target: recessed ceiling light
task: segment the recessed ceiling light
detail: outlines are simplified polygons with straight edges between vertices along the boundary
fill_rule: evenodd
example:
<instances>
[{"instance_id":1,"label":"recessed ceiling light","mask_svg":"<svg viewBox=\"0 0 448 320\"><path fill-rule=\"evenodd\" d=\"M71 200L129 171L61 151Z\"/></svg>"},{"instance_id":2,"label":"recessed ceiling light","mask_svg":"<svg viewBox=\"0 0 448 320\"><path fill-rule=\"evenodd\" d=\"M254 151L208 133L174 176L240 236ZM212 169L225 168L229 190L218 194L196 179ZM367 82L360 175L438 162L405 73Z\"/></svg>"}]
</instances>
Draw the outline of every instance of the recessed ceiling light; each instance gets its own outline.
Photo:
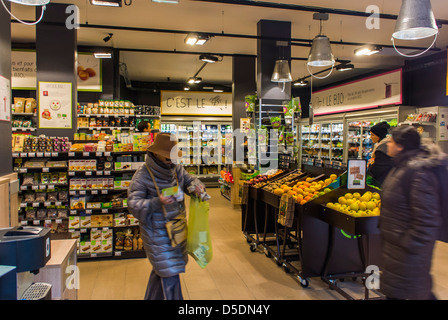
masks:
<instances>
[{"instance_id":1,"label":"recessed ceiling light","mask_svg":"<svg viewBox=\"0 0 448 320\"><path fill-rule=\"evenodd\" d=\"M184 87L184 88L185 91L189 91L190 89L190 87Z\"/></svg>"},{"instance_id":2,"label":"recessed ceiling light","mask_svg":"<svg viewBox=\"0 0 448 320\"><path fill-rule=\"evenodd\" d=\"M308 83L308 81L306 81L302 79L303 80L298 80L293 83L294 86L306 86Z\"/></svg>"},{"instance_id":3,"label":"recessed ceiling light","mask_svg":"<svg viewBox=\"0 0 448 320\"><path fill-rule=\"evenodd\" d=\"M101 6L117 7L121 7L122 5L122 1L120 0L90 0L90 1L92 5Z\"/></svg>"},{"instance_id":4,"label":"recessed ceiling light","mask_svg":"<svg viewBox=\"0 0 448 320\"><path fill-rule=\"evenodd\" d=\"M366 45L362 47L355 50L354 53L359 56L364 55L369 56L378 53L382 50L382 48L381 46L373 45Z\"/></svg>"}]
</instances>

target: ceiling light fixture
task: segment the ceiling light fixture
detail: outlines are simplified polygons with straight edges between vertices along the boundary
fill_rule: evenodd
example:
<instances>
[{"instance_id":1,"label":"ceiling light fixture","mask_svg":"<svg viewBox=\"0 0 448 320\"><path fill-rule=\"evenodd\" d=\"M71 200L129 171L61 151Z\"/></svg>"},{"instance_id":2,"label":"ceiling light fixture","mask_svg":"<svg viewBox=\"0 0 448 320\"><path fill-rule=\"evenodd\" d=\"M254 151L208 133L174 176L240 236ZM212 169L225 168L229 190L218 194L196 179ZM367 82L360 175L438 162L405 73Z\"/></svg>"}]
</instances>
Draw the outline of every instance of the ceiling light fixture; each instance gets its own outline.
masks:
<instances>
[{"instance_id":1,"label":"ceiling light fixture","mask_svg":"<svg viewBox=\"0 0 448 320\"><path fill-rule=\"evenodd\" d=\"M122 5L122 1L120 0L90 0L91 5L102 6L117 7L121 7Z\"/></svg>"},{"instance_id":2,"label":"ceiling light fixture","mask_svg":"<svg viewBox=\"0 0 448 320\"><path fill-rule=\"evenodd\" d=\"M219 61L219 57L213 55L203 54L204 55L200 55L199 59L204 62L213 63L217 62Z\"/></svg>"},{"instance_id":3,"label":"ceiling light fixture","mask_svg":"<svg viewBox=\"0 0 448 320\"><path fill-rule=\"evenodd\" d=\"M369 56L378 53L382 51L382 47L380 46L369 44L357 49L354 51L355 55L360 56Z\"/></svg>"},{"instance_id":4,"label":"ceiling light fixture","mask_svg":"<svg viewBox=\"0 0 448 320\"><path fill-rule=\"evenodd\" d=\"M289 66L289 61L287 60L277 60L276 59L273 73L271 77L271 81L274 82L291 82L292 78Z\"/></svg>"},{"instance_id":5,"label":"ceiling light fixture","mask_svg":"<svg viewBox=\"0 0 448 320\"><path fill-rule=\"evenodd\" d=\"M189 91L190 89L190 87L186 87L188 86L184 87L184 91Z\"/></svg>"},{"instance_id":6,"label":"ceiling light fixture","mask_svg":"<svg viewBox=\"0 0 448 320\"><path fill-rule=\"evenodd\" d=\"M41 11L41 15L37 21L33 22L27 22L23 21L15 16L7 7L3 0L1 0L1 2L4 8L10 15L12 17L21 23L25 25L35 25L39 23L43 18L44 13L46 9L46 5L50 3L50 0L8 0L11 2L17 3L22 5L33 6L42 6Z\"/></svg>"},{"instance_id":7,"label":"ceiling light fixture","mask_svg":"<svg viewBox=\"0 0 448 320\"><path fill-rule=\"evenodd\" d=\"M205 34L189 33L185 39L184 41L186 44L193 45L202 45L209 40L209 36Z\"/></svg>"},{"instance_id":8,"label":"ceiling light fixture","mask_svg":"<svg viewBox=\"0 0 448 320\"><path fill-rule=\"evenodd\" d=\"M427 52L436 42L438 34L438 27L432 9L430 0L403 0L397 20L394 32L391 39L395 50L401 55L407 57L417 57ZM395 39L402 40L416 40L428 38L434 36L434 40L430 46L424 51L415 55L406 55L397 50L395 44Z\"/></svg>"},{"instance_id":9,"label":"ceiling light fixture","mask_svg":"<svg viewBox=\"0 0 448 320\"><path fill-rule=\"evenodd\" d=\"M332 73L335 62L334 56L332 52L330 41L328 37L322 34L322 20L328 20L328 14L324 13L316 13L312 16L314 20L320 20L320 30L318 35L313 39L311 48L309 53L308 60L306 64L308 71L310 75L318 79L323 79L328 77ZM324 77L317 77L310 71L309 67L327 67L331 66L330 72Z\"/></svg>"},{"instance_id":10,"label":"ceiling light fixture","mask_svg":"<svg viewBox=\"0 0 448 320\"><path fill-rule=\"evenodd\" d=\"M112 54L111 53L101 52L95 52L94 55L95 58L100 59L108 59L112 58Z\"/></svg>"},{"instance_id":11,"label":"ceiling light fixture","mask_svg":"<svg viewBox=\"0 0 448 320\"><path fill-rule=\"evenodd\" d=\"M354 65L352 64L341 64L337 66L336 65L336 70L341 72L346 71L348 71L354 69Z\"/></svg>"},{"instance_id":12,"label":"ceiling light fixture","mask_svg":"<svg viewBox=\"0 0 448 320\"><path fill-rule=\"evenodd\" d=\"M192 84L196 84L201 82L202 80L202 78L200 77L190 77L187 81L187 83Z\"/></svg>"},{"instance_id":13,"label":"ceiling light fixture","mask_svg":"<svg viewBox=\"0 0 448 320\"><path fill-rule=\"evenodd\" d=\"M304 86L308 85L308 81L306 81L302 79L296 81L292 84L295 86Z\"/></svg>"},{"instance_id":14,"label":"ceiling light fixture","mask_svg":"<svg viewBox=\"0 0 448 320\"><path fill-rule=\"evenodd\" d=\"M162 3L177 4L179 3L179 0L152 0L152 2L158 3Z\"/></svg>"},{"instance_id":15,"label":"ceiling light fixture","mask_svg":"<svg viewBox=\"0 0 448 320\"><path fill-rule=\"evenodd\" d=\"M103 41L107 43L109 41L110 41L113 36L112 32L111 34L110 32L109 35L104 38L103 37Z\"/></svg>"}]
</instances>

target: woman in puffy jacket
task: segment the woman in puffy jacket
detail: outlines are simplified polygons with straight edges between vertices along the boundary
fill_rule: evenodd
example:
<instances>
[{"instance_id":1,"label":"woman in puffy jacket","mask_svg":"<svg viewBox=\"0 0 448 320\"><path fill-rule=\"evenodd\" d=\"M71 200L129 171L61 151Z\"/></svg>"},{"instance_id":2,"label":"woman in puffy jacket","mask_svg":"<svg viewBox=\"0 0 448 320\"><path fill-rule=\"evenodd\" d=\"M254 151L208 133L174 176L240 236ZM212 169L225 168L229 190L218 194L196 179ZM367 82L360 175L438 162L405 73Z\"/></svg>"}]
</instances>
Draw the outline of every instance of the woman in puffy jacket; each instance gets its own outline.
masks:
<instances>
[{"instance_id":1,"label":"woman in puffy jacket","mask_svg":"<svg viewBox=\"0 0 448 320\"><path fill-rule=\"evenodd\" d=\"M434 245L438 237L442 221L441 211L443 198L441 194L442 187L438 181L437 171L448 165L448 158L437 145L431 144L423 146L420 141L420 137L416 129L411 126L405 126L395 129L392 133L391 140L388 144L388 154L395 160L395 166L390 172L382 185L380 226L382 249L380 288L388 299L405 299L418 300L435 299L432 290L432 279L430 273Z\"/></svg>"},{"instance_id":2,"label":"woman in puffy jacket","mask_svg":"<svg viewBox=\"0 0 448 320\"><path fill-rule=\"evenodd\" d=\"M172 140L170 134L161 133L156 136L154 143L149 147L145 162L136 172L133 177L128 190L128 209L139 221L140 230L144 248L147 256L153 268L149 280L144 300L183 300L182 295L179 274L184 272L188 259L185 241L177 246L173 247L167 231L165 223L181 214L185 213L184 193L190 195L187 189L191 186L195 186L194 192L198 195L206 190L199 180L194 178L186 172L182 165L173 165L171 153L177 142ZM162 190L178 185L180 191L177 198L163 196ZM164 212L163 207L165 208L167 219Z\"/></svg>"},{"instance_id":3,"label":"woman in puffy jacket","mask_svg":"<svg viewBox=\"0 0 448 320\"><path fill-rule=\"evenodd\" d=\"M381 185L389 172L394 165L394 163L391 157L387 155L387 144L390 140L388 133L390 126L387 122L381 122L371 127L371 139L374 144L374 148L372 152L372 157L369 161L368 166L368 173Z\"/></svg>"}]
</instances>

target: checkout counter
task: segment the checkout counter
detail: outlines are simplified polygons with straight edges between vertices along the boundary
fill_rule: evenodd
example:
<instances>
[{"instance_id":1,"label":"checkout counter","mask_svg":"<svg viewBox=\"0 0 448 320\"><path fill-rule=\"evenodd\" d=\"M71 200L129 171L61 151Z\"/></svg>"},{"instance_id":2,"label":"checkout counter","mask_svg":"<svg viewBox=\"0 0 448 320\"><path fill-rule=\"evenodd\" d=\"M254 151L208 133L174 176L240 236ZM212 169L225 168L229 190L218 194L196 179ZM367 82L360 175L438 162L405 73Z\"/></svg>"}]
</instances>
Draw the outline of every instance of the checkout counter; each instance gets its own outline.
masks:
<instances>
[{"instance_id":1,"label":"checkout counter","mask_svg":"<svg viewBox=\"0 0 448 320\"><path fill-rule=\"evenodd\" d=\"M68 277L67 270L73 271L76 267L76 240L50 240L50 228L28 226L15 227L0 229L0 300L34 300L67 299L77 299L77 286L71 286Z\"/></svg>"}]
</instances>

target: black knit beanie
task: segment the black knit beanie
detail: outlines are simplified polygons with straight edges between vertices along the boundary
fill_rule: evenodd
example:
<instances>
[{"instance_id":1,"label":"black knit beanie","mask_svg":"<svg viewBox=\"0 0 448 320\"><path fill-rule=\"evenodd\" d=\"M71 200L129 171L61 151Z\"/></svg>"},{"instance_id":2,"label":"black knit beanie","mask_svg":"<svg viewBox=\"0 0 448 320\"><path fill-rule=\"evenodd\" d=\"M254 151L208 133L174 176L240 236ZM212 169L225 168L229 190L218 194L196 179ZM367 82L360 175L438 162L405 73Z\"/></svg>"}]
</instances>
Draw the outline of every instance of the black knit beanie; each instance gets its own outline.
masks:
<instances>
[{"instance_id":1,"label":"black knit beanie","mask_svg":"<svg viewBox=\"0 0 448 320\"><path fill-rule=\"evenodd\" d=\"M384 139L388 133L390 126L387 122L381 122L371 127L370 131L380 138L380 140Z\"/></svg>"},{"instance_id":2,"label":"black knit beanie","mask_svg":"<svg viewBox=\"0 0 448 320\"><path fill-rule=\"evenodd\" d=\"M402 126L395 128L392 132L392 139L398 144L404 147L404 151L406 151L420 148L421 142L421 138L418 132L415 127L411 126Z\"/></svg>"}]
</instances>

